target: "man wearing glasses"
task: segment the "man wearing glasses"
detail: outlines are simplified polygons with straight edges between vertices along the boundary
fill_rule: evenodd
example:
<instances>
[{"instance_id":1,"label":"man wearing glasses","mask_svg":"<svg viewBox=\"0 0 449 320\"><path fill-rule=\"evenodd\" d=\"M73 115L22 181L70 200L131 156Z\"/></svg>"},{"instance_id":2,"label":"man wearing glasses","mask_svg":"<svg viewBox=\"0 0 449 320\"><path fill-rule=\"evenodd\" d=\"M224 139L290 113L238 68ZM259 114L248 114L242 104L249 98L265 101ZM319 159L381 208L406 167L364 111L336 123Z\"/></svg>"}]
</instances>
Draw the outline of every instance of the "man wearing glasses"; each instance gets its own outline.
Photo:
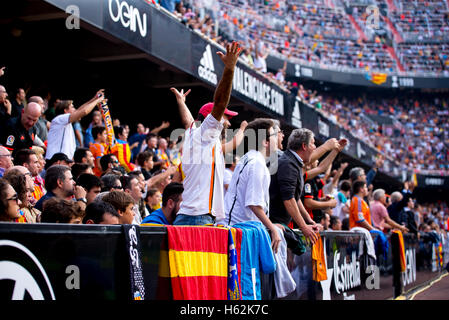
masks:
<instances>
[{"instance_id":1,"label":"man wearing glasses","mask_svg":"<svg viewBox=\"0 0 449 320\"><path fill-rule=\"evenodd\" d=\"M248 146L249 150L240 160L235 169L225 197L225 219L218 222L227 225L232 225L239 223L250 221L260 221L271 233L273 252L277 252L281 239L276 228L269 218L268 214L270 197L269 193L270 179L270 174L266 164L266 160L272 153L277 157L276 152L278 148L278 131L274 131L275 123L270 119L258 118L249 123L246 129L254 132L257 141L249 141Z\"/></svg>"},{"instance_id":2,"label":"man wearing glasses","mask_svg":"<svg viewBox=\"0 0 449 320\"><path fill-rule=\"evenodd\" d=\"M118 173L122 174L122 175L126 173L124 169L124 168L121 167L119 162L116 156L112 154L105 154L107 155L103 155L100 159L100 165L102 172L100 176L113 173Z\"/></svg>"},{"instance_id":3,"label":"man wearing glasses","mask_svg":"<svg viewBox=\"0 0 449 320\"><path fill-rule=\"evenodd\" d=\"M112 173L108 174L106 174L101 177L102 187L102 192L118 191L122 191L123 189L120 179L120 176L116 174Z\"/></svg>"},{"instance_id":4,"label":"man wearing glasses","mask_svg":"<svg viewBox=\"0 0 449 320\"><path fill-rule=\"evenodd\" d=\"M37 202L35 206L38 210L42 211L44 202L49 199L55 197L71 201L72 200L76 200L82 209L83 210L85 209L87 201L86 198L86 192L83 187L77 186L73 178L70 168L64 165L53 165L46 171L45 182L45 188L47 189L47 193Z\"/></svg>"}]
</instances>

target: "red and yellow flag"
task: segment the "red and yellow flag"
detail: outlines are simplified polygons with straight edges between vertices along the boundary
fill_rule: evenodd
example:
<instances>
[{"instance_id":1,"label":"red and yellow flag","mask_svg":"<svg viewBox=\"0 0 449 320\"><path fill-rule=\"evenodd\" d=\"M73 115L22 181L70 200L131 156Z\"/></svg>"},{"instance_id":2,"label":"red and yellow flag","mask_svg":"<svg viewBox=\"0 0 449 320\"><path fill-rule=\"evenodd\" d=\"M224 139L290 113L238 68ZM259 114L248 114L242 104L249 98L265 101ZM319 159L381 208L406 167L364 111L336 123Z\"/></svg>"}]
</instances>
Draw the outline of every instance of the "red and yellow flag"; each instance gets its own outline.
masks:
<instances>
[{"instance_id":1,"label":"red and yellow flag","mask_svg":"<svg viewBox=\"0 0 449 320\"><path fill-rule=\"evenodd\" d=\"M116 143L116 144L112 146L111 151L117 158L120 163L124 168L127 173L135 170L135 166L131 161L131 153L130 148L128 143L124 144L120 143Z\"/></svg>"},{"instance_id":2,"label":"red and yellow flag","mask_svg":"<svg viewBox=\"0 0 449 320\"><path fill-rule=\"evenodd\" d=\"M114 132L112 120L109 108L106 100L104 100L98 104L98 108L100 109L105 126L107 134L107 143L110 148L110 152L114 154L127 173L132 171L135 169L135 165L131 161L131 153L129 145L127 143L125 144L117 143Z\"/></svg>"},{"instance_id":3,"label":"red and yellow flag","mask_svg":"<svg viewBox=\"0 0 449 320\"><path fill-rule=\"evenodd\" d=\"M167 226L169 252L168 254L173 296L174 300L227 300L228 253L228 230L223 228L200 226Z\"/></svg>"},{"instance_id":4,"label":"red and yellow flag","mask_svg":"<svg viewBox=\"0 0 449 320\"><path fill-rule=\"evenodd\" d=\"M368 73L366 76L368 80L377 85L380 85L386 82L388 75L385 73L380 73L374 72L370 74Z\"/></svg>"}]
</instances>

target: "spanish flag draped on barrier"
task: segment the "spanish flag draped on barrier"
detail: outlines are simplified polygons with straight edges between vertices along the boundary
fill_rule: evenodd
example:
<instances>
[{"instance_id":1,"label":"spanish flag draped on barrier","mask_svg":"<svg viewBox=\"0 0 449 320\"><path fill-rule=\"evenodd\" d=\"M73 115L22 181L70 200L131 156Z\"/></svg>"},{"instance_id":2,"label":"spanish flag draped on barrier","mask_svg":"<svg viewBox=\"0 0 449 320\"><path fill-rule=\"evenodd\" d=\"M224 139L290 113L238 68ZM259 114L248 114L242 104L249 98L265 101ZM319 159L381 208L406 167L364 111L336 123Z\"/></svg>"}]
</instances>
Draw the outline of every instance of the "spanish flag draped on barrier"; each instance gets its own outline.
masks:
<instances>
[{"instance_id":1,"label":"spanish flag draped on barrier","mask_svg":"<svg viewBox=\"0 0 449 320\"><path fill-rule=\"evenodd\" d=\"M116 140L113 127L112 120L107 102L107 100L104 100L97 105L100 110L105 126L107 134L107 142L109 146L109 152L115 155L122 166L123 166L127 173L133 171L136 167L130 162L131 158L131 153L130 148L128 144L118 143Z\"/></svg>"},{"instance_id":2,"label":"spanish flag draped on barrier","mask_svg":"<svg viewBox=\"0 0 449 320\"><path fill-rule=\"evenodd\" d=\"M174 300L227 300L228 265L228 229L216 227L194 226L167 226L169 255L169 262L173 296Z\"/></svg>"}]
</instances>

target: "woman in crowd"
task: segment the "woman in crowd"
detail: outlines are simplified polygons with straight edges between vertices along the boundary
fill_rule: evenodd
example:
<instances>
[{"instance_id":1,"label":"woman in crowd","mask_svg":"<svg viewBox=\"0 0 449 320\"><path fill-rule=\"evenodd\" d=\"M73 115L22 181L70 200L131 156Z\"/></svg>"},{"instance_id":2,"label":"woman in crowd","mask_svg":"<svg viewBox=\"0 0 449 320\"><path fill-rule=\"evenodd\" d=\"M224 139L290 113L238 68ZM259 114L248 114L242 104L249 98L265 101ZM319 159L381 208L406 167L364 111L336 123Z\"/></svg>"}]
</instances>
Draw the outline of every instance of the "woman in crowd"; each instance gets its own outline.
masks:
<instances>
[{"instance_id":1,"label":"woman in crowd","mask_svg":"<svg viewBox=\"0 0 449 320\"><path fill-rule=\"evenodd\" d=\"M37 223L40 215L40 210L34 208L33 205L34 197L33 199L34 185L31 179L27 179L25 175L17 169L13 169L7 173L4 177L11 185L17 193L18 198L21 204L19 205L21 213L23 216L24 222L31 223Z\"/></svg>"},{"instance_id":2,"label":"woman in crowd","mask_svg":"<svg viewBox=\"0 0 449 320\"><path fill-rule=\"evenodd\" d=\"M2 178L0 181L0 222L17 222L22 216L20 212L20 208L19 206L21 203L17 194L13 187L9 184L7 180Z\"/></svg>"}]
</instances>

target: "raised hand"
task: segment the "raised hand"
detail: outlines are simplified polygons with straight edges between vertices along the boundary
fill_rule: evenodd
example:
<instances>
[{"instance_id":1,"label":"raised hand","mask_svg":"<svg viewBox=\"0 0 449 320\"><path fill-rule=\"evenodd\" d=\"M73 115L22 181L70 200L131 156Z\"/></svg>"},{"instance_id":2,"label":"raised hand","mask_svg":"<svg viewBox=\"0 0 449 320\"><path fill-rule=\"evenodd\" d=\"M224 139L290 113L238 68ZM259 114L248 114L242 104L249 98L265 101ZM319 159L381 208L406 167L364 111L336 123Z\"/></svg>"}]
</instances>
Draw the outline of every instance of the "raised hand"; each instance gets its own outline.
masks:
<instances>
[{"instance_id":1,"label":"raised hand","mask_svg":"<svg viewBox=\"0 0 449 320\"><path fill-rule=\"evenodd\" d=\"M100 102L104 100L105 99L104 90L105 89L100 89L96 94L94 98L93 99L93 100L97 100L97 102Z\"/></svg>"},{"instance_id":2,"label":"raised hand","mask_svg":"<svg viewBox=\"0 0 449 320\"><path fill-rule=\"evenodd\" d=\"M177 100L178 100L185 103L187 95L191 92L191 89L189 89L185 94L183 89L180 90L182 91L179 91L175 88L173 87L169 89L174 93L174 94Z\"/></svg>"},{"instance_id":3,"label":"raised hand","mask_svg":"<svg viewBox=\"0 0 449 320\"><path fill-rule=\"evenodd\" d=\"M348 142L348 140L346 139L340 139L338 142L339 146L338 149L340 152L344 149Z\"/></svg>"},{"instance_id":4,"label":"raised hand","mask_svg":"<svg viewBox=\"0 0 449 320\"><path fill-rule=\"evenodd\" d=\"M240 129L243 131L245 130L248 124L248 122L244 120L245 121L242 121L240 125Z\"/></svg>"},{"instance_id":5,"label":"raised hand","mask_svg":"<svg viewBox=\"0 0 449 320\"><path fill-rule=\"evenodd\" d=\"M328 150L338 149L340 146L338 140L334 138L329 138L325 143L327 151Z\"/></svg>"},{"instance_id":6,"label":"raised hand","mask_svg":"<svg viewBox=\"0 0 449 320\"><path fill-rule=\"evenodd\" d=\"M164 129L169 127L170 126L170 122L166 121L163 121L161 125L162 128Z\"/></svg>"},{"instance_id":7,"label":"raised hand","mask_svg":"<svg viewBox=\"0 0 449 320\"><path fill-rule=\"evenodd\" d=\"M238 58L244 48L240 47L239 43L234 41L226 46L226 55L221 52L217 52L217 53L223 62L226 68L233 70L237 62Z\"/></svg>"}]
</instances>

